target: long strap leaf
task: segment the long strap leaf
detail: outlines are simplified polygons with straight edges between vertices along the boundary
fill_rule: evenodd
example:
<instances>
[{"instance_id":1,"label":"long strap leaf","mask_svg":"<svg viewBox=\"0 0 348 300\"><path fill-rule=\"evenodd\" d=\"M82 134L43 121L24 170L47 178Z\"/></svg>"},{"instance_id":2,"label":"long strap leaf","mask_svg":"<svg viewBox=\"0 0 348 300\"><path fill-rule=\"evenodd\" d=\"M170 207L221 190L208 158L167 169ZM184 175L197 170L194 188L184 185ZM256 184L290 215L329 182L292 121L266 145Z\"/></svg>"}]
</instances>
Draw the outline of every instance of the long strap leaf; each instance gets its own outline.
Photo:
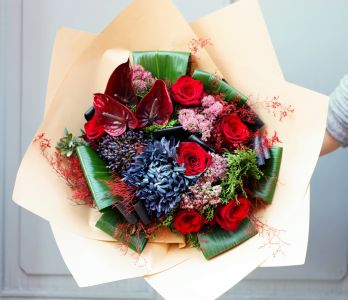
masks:
<instances>
[{"instance_id":1,"label":"long strap leaf","mask_svg":"<svg viewBox=\"0 0 348 300\"><path fill-rule=\"evenodd\" d=\"M197 69L196 69L192 76L194 79L199 80L203 83L205 91L209 93L216 94L223 94L226 101L232 102L233 101L237 101L238 105L242 105L247 102L248 98L242 94L237 90L229 85L228 83L223 80L216 78L216 76L210 73Z\"/></svg>"},{"instance_id":2,"label":"long strap leaf","mask_svg":"<svg viewBox=\"0 0 348 300\"><path fill-rule=\"evenodd\" d=\"M95 226L109 235L113 237L119 241L125 244L134 251L138 253L142 252L147 242L144 232L142 232L139 234L130 234L126 232L127 226L128 224L124 218L120 213L120 212L114 209L108 208L103 214L97 222Z\"/></svg>"},{"instance_id":3,"label":"long strap leaf","mask_svg":"<svg viewBox=\"0 0 348 300\"><path fill-rule=\"evenodd\" d=\"M83 171L96 205L99 211L101 211L115 203L122 198L120 197L113 197L110 192L110 190L106 182L111 182L112 178L108 170L107 170L105 162L102 160L92 148L88 146L79 146L76 150Z\"/></svg>"},{"instance_id":4,"label":"long strap leaf","mask_svg":"<svg viewBox=\"0 0 348 300\"><path fill-rule=\"evenodd\" d=\"M271 158L267 160L265 166L263 170L264 176L262 180L260 180L256 188L253 192L254 192L255 196L260 198L267 203L271 203L273 199L274 194L278 180L280 169L282 157L283 149L282 147L274 147L270 149L270 154Z\"/></svg>"},{"instance_id":5,"label":"long strap leaf","mask_svg":"<svg viewBox=\"0 0 348 300\"><path fill-rule=\"evenodd\" d=\"M142 65L145 69L153 74L157 79L161 79L167 82L173 83L181 76L185 75L187 72L190 55L190 52L181 52L159 51L134 51L133 54L133 64L138 64Z\"/></svg>"},{"instance_id":6,"label":"long strap leaf","mask_svg":"<svg viewBox=\"0 0 348 300\"><path fill-rule=\"evenodd\" d=\"M202 252L206 259L211 259L224 252L242 243L256 234L258 233L255 227L247 217L241 223L238 228L236 232L227 231L216 225L213 230L202 234L198 234L198 238Z\"/></svg>"}]
</instances>

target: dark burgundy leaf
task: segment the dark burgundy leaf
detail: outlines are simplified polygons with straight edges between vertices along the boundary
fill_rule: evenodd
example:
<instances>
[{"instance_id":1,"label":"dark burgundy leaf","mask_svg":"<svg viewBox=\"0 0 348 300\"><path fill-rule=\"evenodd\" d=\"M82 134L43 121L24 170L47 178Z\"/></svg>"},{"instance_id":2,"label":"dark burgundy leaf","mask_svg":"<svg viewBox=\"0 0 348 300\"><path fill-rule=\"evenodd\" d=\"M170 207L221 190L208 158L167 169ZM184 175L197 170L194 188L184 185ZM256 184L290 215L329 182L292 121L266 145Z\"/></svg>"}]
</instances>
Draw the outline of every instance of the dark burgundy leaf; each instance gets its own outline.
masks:
<instances>
[{"instance_id":1,"label":"dark burgundy leaf","mask_svg":"<svg viewBox=\"0 0 348 300\"><path fill-rule=\"evenodd\" d=\"M163 80L156 80L152 88L144 97L137 106L136 112L135 114L139 122L138 126L141 128L151 125L166 125L170 117L173 112L173 106L166 84Z\"/></svg>"},{"instance_id":2,"label":"dark burgundy leaf","mask_svg":"<svg viewBox=\"0 0 348 300\"><path fill-rule=\"evenodd\" d=\"M206 150L206 151L214 153L216 152L215 149L214 149L208 145L198 137L196 135L192 134L188 137L187 141L194 142L196 143Z\"/></svg>"},{"instance_id":3,"label":"dark burgundy leaf","mask_svg":"<svg viewBox=\"0 0 348 300\"><path fill-rule=\"evenodd\" d=\"M95 114L97 118L99 123L102 124L105 131L112 136L118 136L122 134L126 131L127 127L132 128L136 128L138 123L136 118L132 112L124 105L107 95L98 93L94 97L94 102Z\"/></svg>"},{"instance_id":4,"label":"dark burgundy leaf","mask_svg":"<svg viewBox=\"0 0 348 300\"><path fill-rule=\"evenodd\" d=\"M176 140L183 141L187 140L187 138L192 134L189 132L184 130L182 126L180 124L179 126L169 127L171 128L166 128L155 130L152 134L154 139L161 140L164 136L166 139L170 139L170 137L174 137Z\"/></svg>"},{"instance_id":5,"label":"dark burgundy leaf","mask_svg":"<svg viewBox=\"0 0 348 300\"><path fill-rule=\"evenodd\" d=\"M90 121L93 117L95 112L94 109L94 108L92 105L84 114L84 116L86 120L86 121Z\"/></svg>"},{"instance_id":6,"label":"dark burgundy leaf","mask_svg":"<svg viewBox=\"0 0 348 300\"><path fill-rule=\"evenodd\" d=\"M111 75L108 82L106 87L105 94L106 94L116 99L125 104L137 104L137 99L134 88L132 80L132 71L129 62L129 58L128 61L118 66Z\"/></svg>"}]
</instances>

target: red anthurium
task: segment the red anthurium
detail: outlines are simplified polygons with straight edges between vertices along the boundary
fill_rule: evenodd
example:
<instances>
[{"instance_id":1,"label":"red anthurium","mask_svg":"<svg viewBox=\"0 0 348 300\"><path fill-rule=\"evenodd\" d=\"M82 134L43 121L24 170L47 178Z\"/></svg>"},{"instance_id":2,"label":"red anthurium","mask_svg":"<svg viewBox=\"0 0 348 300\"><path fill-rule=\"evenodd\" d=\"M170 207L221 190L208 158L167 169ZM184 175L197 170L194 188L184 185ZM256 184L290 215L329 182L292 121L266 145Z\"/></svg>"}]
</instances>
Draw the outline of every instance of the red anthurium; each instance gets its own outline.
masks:
<instances>
[{"instance_id":1,"label":"red anthurium","mask_svg":"<svg viewBox=\"0 0 348 300\"><path fill-rule=\"evenodd\" d=\"M129 62L129 58L128 61L118 66L111 75L108 82L106 87L105 94L110 96L116 99L125 104L137 104L138 101L135 92L132 79L132 71Z\"/></svg>"},{"instance_id":2,"label":"red anthurium","mask_svg":"<svg viewBox=\"0 0 348 300\"><path fill-rule=\"evenodd\" d=\"M150 91L147 93L137 106L136 112L135 114L139 122L138 126L141 128L151 125L166 125L170 117L173 112L173 106L166 84L163 80L156 80Z\"/></svg>"},{"instance_id":3,"label":"red anthurium","mask_svg":"<svg viewBox=\"0 0 348 300\"><path fill-rule=\"evenodd\" d=\"M97 120L96 115L92 115L94 116L89 121L85 123L84 128L88 139L91 140L97 139L103 135L105 131L104 130L103 126L100 124L98 124Z\"/></svg>"},{"instance_id":4,"label":"red anthurium","mask_svg":"<svg viewBox=\"0 0 348 300\"><path fill-rule=\"evenodd\" d=\"M138 123L136 118L132 112L124 105L107 95L98 93L94 97L94 105L97 122L103 126L105 132L112 136L117 136L121 135L126 131L127 127L132 128L132 129L136 128Z\"/></svg>"}]
</instances>

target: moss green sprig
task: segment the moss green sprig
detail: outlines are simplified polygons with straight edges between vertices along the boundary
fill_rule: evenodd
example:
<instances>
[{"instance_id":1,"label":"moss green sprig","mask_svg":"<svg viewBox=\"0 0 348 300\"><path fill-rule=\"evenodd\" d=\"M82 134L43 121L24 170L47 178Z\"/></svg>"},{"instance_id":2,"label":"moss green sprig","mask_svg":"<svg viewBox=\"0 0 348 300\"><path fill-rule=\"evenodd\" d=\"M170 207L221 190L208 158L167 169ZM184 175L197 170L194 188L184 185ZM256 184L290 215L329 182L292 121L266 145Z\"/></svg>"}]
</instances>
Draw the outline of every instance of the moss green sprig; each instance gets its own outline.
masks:
<instances>
[{"instance_id":1,"label":"moss green sprig","mask_svg":"<svg viewBox=\"0 0 348 300\"><path fill-rule=\"evenodd\" d=\"M211 221L213 219L215 212L216 207L211 205L210 205L206 208L205 208L203 212L201 212L205 217L207 221Z\"/></svg>"},{"instance_id":2,"label":"moss green sprig","mask_svg":"<svg viewBox=\"0 0 348 300\"><path fill-rule=\"evenodd\" d=\"M200 244L199 242L197 233L190 233L186 235L185 234L186 242L190 247L199 248L200 248Z\"/></svg>"},{"instance_id":3,"label":"moss green sprig","mask_svg":"<svg viewBox=\"0 0 348 300\"><path fill-rule=\"evenodd\" d=\"M162 225L169 228L172 225L173 221L174 218L172 214L168 214L170 215L167 215L165 219L162 221Z\"/></svg>"},{"instance_id":4,"label":"moss green sprig","mask_svg":"<svg viewBox=\"0 0 348 300\"><path fill-rule=\"evenodd\" d=\"M136 107L138 106L134 105L129 105L129 109L134 113L136 112Z\"/></svg>"},{"instance_id":5,"label":"moss green sprig","mask_svg":"<svg viewBox=\"0 0 348 300\"><path fill-rule=\"evenodd\" d=\"M81 136L79 137L75 136L71 133L65 128L64 131L64 135L57 143L56 147L60 152L61 156L71 157L74 152L75 152L76 148L77 147L82 145L87 146L88 144ZM82 134L84 133L83 131Z\"/></svg>"},{"instance_id":6,"label":"moss green sprig","mask_svg":"<svg viewBox=\"0 0 348 300\"><path fill-rule=\"evenodd\" d=\"M226 149L225 155L227 159L228 163L228 170L224 179L221 184L222 189L221 198L223 203L228 203L232 199L236 199L238 193L242 193L246 198L247 195L244 189L243 183L245 179L250 178L260 179L263 174L259 168L257 164L257 155L254 151L249 149L250 150L236 150L232 153Z\"/></svg>"},{"instance_id":7,"label":"moss green sprig","mask_svg":"<svg viewBox=\"0 0 348 300\"><path fill-rule=\"evenodd\" d=\"M144 132L151 135L153 132L162 129L169 128L179 125L178 120L174 119L172 119L166 124L168 125L151 125L147 127L144 128Z\"/></svg>"},{"instance_id":8,"label":"moss green sprig","mask_svg":"<svg viewBox=\"0 0 348 300\"><path fill-rule=\"evenodd\" d=\"M179 205L176 205L168 215L163 219L161 224L164 226L169 228L172 227L172 224L174 220L174 216L179 207Z\"/></svg>"}]
</instances>

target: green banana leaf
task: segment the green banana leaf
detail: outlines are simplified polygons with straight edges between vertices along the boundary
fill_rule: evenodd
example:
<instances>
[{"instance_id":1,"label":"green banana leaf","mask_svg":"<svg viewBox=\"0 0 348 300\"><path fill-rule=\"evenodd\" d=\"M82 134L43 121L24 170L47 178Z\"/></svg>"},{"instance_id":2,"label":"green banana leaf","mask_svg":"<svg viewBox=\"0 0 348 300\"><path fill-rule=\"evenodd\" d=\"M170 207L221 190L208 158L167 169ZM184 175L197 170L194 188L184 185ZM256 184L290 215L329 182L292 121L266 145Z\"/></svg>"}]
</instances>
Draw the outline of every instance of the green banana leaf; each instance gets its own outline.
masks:
<instances>
[{"instance_id":1,"label":"green banana leaf","mask_svg":"<svg viewBox=\"0 0 348 300\"><path fill-rule=\"evenodd\" d=\"M262 169L264 176L262 180L258 184L255 190L253 191L255 195L260 198L266 203L270 203L272 202L277 183L281 164L283 148L281 147L272 147L270 150L271 159L267 160L264 169Z\"/></svg>"},{"instance_id":2,"label":"green banana leaf","mask_svg":"<svg viewBox=\"0 0 348 300\"><path fill-rule=\"evenodd\" d=\"M90 146L78 146L76 149L77 154L83 171L98 210L101 211L109 207L116 202L123 198L119 197L115 197L111 195L110 190L106 182L112 181L111 175L107 169L105 163Z\"/></svg>"},{"instance_id":3,"label":"green banana leaf","mask_svg":"<svg viewBox=\"0 0 348 300\"><path fill-rule=\"evenodd\" d=\"M188 67L189 62L190 54L189 52L181 52L159 51L134 51L133 54L133 64L139 64L143 66L146 70L150 72L158 79L163 80L167 82L173 83L181 76L186 75Z\"/></svg>"},{"instance_id":4,"label":"green banana leaf","mask_svg":"<svg viewBox=\"0 0 348 300\"><path fill-rule=\"evenodd\" d=\"M196 69L192 76L194 79L199 80L203 83L204 89L207 93L216 94L223 94L226 101L232 102L233 101L237 101L238 105L240 106L246 103L248 99L246 96L242 95L239 91L232 87L226 82L223 80L217 79L213 74L197 69Z\"/></svg>"},{"instance_id":5,"label":"green banana leaf","mask_svg":"<svg viewBox=\"0 0 348 300\"><path fill-rule=\"evenodd\" d=\"M123 224L128 224L120 212L114 209L108 208L98 220L95 226L109 235L115 238L119 241L127 244L129 248L138 253L142 252L147 242L144 231L137 235L135 234L131 235L127 235L122 232L117 232L117 226Z\"/></svg>"},{"instance_id":6,"label":"green banana leaf","mask_svg":"<svg viewBox=\"0 0 348 300\"><path fill-rule=\"evenodd\" d=\"M238 228L236 232L227 231L216 225L213 230L202 234L198 234L198 238L202 252L206 259L211 259L224 252L242 243L253 236L257 234L257 230L247 217L241 223Z\"/></svg>"}]
</instances>

